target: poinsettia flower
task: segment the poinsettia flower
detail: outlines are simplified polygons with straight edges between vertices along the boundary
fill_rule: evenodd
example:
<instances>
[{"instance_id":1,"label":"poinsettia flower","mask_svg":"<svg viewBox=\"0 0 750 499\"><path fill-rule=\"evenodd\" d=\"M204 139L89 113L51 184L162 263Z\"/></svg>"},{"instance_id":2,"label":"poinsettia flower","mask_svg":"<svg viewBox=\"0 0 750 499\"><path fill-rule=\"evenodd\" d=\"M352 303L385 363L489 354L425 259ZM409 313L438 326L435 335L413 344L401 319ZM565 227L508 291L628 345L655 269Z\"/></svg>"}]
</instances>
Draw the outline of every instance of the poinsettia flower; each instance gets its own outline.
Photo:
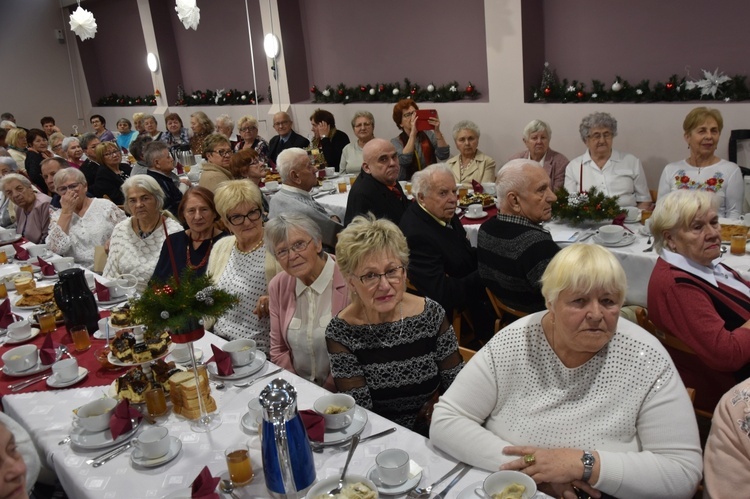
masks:
<instances>
[{"instance_id":1,"label":"poinsettia flower","mask_svg":"<svg viewBox=\"0 0 750 499\"><path fill-rule=\"evenodd\" d=\"M84 41L95 36L97 29L96 21L92 13L84 9L79 6L70 16L70 29L83 41Z\"/></svg>"},{"instance_id":2,"label":"poinsettia flower","mask_svg":"<svg viewBox=\"0 0 750 499\"><path fill-rule=\"evenodd\" d=\"M196 4L196 0L177 0L175 9L179 19L183 24L186 30L191 28L197 30L200 19L200 10Z\"/></svg>"},{"instance_id":3,"label":"poinsettia flower","mask_svg":"<svg viewBox=\"0 0 750 499\"><path fill-rule=\"evenodd\" d=\"M704 79L695 81L689 81L685 83L686 89L691 90L697 87L701 90L701 96L710 96L715 98L720 86L725 83L731 80L731 78L719 72L718 68L712 73L703 69Z\"/></svg>"}]
</instances>

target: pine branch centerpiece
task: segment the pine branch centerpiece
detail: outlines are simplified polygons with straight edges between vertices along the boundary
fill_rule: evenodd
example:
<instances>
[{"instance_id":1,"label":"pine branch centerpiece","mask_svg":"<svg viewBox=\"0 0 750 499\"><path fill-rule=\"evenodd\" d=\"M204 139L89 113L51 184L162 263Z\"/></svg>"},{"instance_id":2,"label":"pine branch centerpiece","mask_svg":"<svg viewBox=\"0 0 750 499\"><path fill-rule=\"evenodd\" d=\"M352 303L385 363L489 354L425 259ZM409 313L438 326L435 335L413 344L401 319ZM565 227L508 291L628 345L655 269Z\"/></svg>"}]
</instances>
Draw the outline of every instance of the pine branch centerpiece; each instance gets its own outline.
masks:
<instances>
[{"instance_id":1,"label":"pine branch centerpiece","mask_svg":"<svg viewBox=\"0 0 750 499\"><path fill-rule=\"evenodd\" d=\"M216 319L239 302L237 297L215 287L208 275L196 276L193 270L186 268L178 281L173 277L165 284L159 284L148 287L140 297L132 302L132 316L136 323L146 325L150 331L169 331L173 342L183 343L203 337L203 319ZM199 329L201 334L190 334Z\"/></svg>"},{"instance_id":2,"label":"pine branch centerpiece","mask_svg":"<svg viewBox=\"0 0 750 499\"><path fill-rule=\"evenodd\" d=\"M571 194L562 186L556 193L557 198L552 208L554 216L562 221L575 225L580 225L589 222L597 222L610 221L625 211L617 203L618 196L609 197L598 191L596 187L592 187L586 192Z\"/></svg>"}]
</instances>

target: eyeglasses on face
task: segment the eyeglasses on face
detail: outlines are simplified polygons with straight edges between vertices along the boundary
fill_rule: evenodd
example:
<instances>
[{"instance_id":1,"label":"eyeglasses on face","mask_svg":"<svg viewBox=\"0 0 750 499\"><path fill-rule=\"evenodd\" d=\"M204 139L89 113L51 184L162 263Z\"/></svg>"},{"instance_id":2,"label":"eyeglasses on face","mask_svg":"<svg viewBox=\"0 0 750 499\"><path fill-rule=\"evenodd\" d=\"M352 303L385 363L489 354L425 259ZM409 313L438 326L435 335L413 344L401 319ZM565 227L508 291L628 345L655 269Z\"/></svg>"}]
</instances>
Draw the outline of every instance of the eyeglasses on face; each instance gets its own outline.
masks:
<instances>
[{"instance_id":1,"label":"eyeglasses on face","mask_svg":"<svg viewBox=\"0 0 750 499\"><path fill-rule=\"evenodd\" d=\"M81 185L78 181L74 183L69 184L66 186L62 186L57 189L56 192L61 196L67 192L69 190L75 190Z\"/></svg>"},{"instance_id":2,"label":"eyeglasses on face","mask_svg":"<svg viewBox=\"0 0 750 499\"><path fill-rule=\"evenodd\" d=\"M109 157L116 156L121 154L119 150L114 150L104 153L105 158L106 157Z\"/></svg>"},{"instance_id":3,"label":"eyeglasses on face","mask_svg":"<svg viewBox=\"0 0 750 499\"><path fill-rule=\"evenodd\" d=\"M403 278L404 266L399 266L382 273L370 272L358 277L362 284L371 288L377 286L380 282L381 278L385 277L388 282L392 284L399 284Z\"/></svg>"},{"instance_id":4,"label":"eyeglasses on face","mask_svg":"<svg viewBox=\"0 0 750 499\"><path fill-rule=\"evenodd\" d=\"M594 140L597 141L603 138L606 142L607 141L611 140L613 138L613 134L609 132L604 132L606 133L597 133L589 135L589 138Z\"/></svg>"},{"instance_id":5,"label":"eyeglasses on face","mask_svg":"<svg viewBox=\"0 0 750 499\"><path fill-rule=\"evenodd\" d=\"M285 121L275 122L274 121L273 127L280 127L286 125L290 123L290 120L283 120Z\"/></svg>"},{"instance_id":6,"label":"eyeglasses on face","mask_svg":"<svg viewBox=\"0 0 750 499\"><path fill-rule=\"evenodd\" d=\"M234 152L230 149L228 150L217 150L211 151L209 152L214 153L219 155L223 158L224 157L228 157L232 155L233 153Z\"/></svg>"},{"instance_id":7,"label":"eyeglasses on face","mask_svg":"<svg viewBox=\"0 0 750 499\"><path fill-rule=\"evenodd\" d=\"M293 252L298 254L306 250L306 249L313 239L306 241L300 241L293 243L290 247L281 249L275 252L276 258L280 260L285 259L291 256L290 253Z\"/></svg>"},{"instance_id":8,"label":"eyeglasses on face","mask_svg":"<svg viewBox=\"0 0 750 499\"><path fill-rule=\"evenodd\" d=\"M261 216L261 209L256 209L251 211L244 215L237 214L229 216L228 219L229 223L234 226L239 226L243 224L246 218L251 221L257 221Z\"/></svg>"},{"instance_id":9,"label":"eyeglasses on face","mask_svg":"<svg viewBox=\"0 0 750 499\"><path fill-rule=\"evenodd\" d=\"M239 130L242 133L246 133L252 131L257 131L258 129L257 127L253 126L247 126L249 127L244 127ZM275 124L274 126L276 126Z\"/></svg>"}]
</instances>

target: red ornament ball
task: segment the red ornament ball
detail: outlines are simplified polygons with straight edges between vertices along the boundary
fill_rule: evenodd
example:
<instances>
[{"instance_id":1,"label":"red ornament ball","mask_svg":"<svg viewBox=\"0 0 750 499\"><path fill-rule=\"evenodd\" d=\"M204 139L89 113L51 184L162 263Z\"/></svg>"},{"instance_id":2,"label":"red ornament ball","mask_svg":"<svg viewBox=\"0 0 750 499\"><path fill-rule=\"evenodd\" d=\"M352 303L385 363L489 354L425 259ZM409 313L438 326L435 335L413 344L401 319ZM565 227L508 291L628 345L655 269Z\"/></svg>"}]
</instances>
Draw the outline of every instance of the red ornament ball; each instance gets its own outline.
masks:
<instances>
[{"instance_id":1,"label":"red ornament ball","mask_svg":"<svg viewBox=\"0 0 750 499\"><path fill-rule=\"evenodd\" d=\"M412 88L410 91L411 95L415 95L417 91L416 88Z\"/></svg>"},{"instance_id":2,"label":"red ornament ball","mask_svg":"<svg viewBox=\"0 0 750 499\"><path fill-rule=\"evenodd\" d=\"M672 82L668 82L666 85L666 89L668 90L672 90L674 87L674 83Z\"/></svg>"},{"instance_id":3,"label":"red ornament ball","mask_svg":"<svg viewBox=\"0 0 750 499\"><path fill-rule=\"evenodd\" d=\"M470 85L466 87L466 93L472 93L474 91L474 87L471 85Z\"/></svg>"},{"instance_id":4,"label":"red ornament ball","mask_svg":"<svg viewBox=\"0 0 750 499\"><path fill-rule=\"evenodd\" d=\"M205 99L206 98L206 94L204 93L202 93L201 96L201 98Z\"/></svg>"},{"instance_id":5,"label":"red ornament ball","mask_svg":"<svg viewBox=\"0 0 750 499\"><path fill-rule=\"evenodd\" d=\"M543 91L543 92L545 96L549 96L552 92L552 89L549 87L545 87Z\"/></svg>"},{"instance_id":6,"label":"red ornament ball","mask_svg":"<svg viewBox=\"0 0 750 499\"><path fill-rule=\"evenodd\" d=\"M343 94L344 96L344 91L343 89L339 89L338 91L338 95L342 96Z\"/></svg>"},{"instance_id":7,"label":"red ornament ball","mask_svg":"<svg viewBox=\"0 0 750 499\"><path fill-rule=\"evenodd\" d=\"M315 92L316 94L317 88L314 86L310 88L310 92L314 94Z\"/></svg>"},{"instance_id":8,"label":"red ornament ball","mask_svg":"<svg viewBox=\"0 0 750 499\"><path fill-rule=\"evenodd\" d=\"M231 97L231 92L227 92L226 95L227 98Z\"/></svg>"},{"instance_id":9,"label":"red ornament ball","mask_svg":"<svg viewBox=\"0 0 750 499\"><path fill-rule=\"evenodd\" d=\"M379 87L379 91L382 92L385 90L385 86L384 85L380 85Z\"/></svg>"},{"instance_id":10,"label":"red ornament ball","mask_svg":"<svg viewBox=\"0 0 750 499\"><path fill-rule=\"evenodd\" d=\"M360 90L361 92L365 92L367 90L365 86L360 86Z\"/></svg>"},{"instance_id":11,"label":"red ornament ball","mask_svg":"<svg viewBox=\"0 0 750 499\"><path fill-rule=\"evenodd\" d=\"M578 99L582 99L584 96L584 92L579 90L576 94L576 96Z\"/></svg>"}]
</instances>

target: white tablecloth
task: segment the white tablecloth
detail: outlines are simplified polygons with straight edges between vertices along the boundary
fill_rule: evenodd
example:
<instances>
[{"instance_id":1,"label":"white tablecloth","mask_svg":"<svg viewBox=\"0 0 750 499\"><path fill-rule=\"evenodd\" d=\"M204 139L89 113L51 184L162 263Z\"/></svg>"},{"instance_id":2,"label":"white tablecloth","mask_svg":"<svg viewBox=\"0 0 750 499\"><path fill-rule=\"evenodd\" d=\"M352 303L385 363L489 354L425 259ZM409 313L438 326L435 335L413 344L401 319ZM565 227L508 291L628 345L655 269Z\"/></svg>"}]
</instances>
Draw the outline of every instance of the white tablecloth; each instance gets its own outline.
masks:
<instances>
[{"instance_id":1,"label":"white tablecloth","mask_svg":"<svg viewBox=\"0 0 750 499\"><path fill-rule=\"evenodd\" d=\"M84 388L19 394L4 396L3 401L6 412L26 428L48 466L56 472L69 497L79 499L135 499L158 498L189 486L205 464L215 476L227 473L223 450L239 440L249 441L255 478L252 484L236 491L239 497L269 497L264 481L258 436L242 429L240 422L248 401L259 394L266 384L265 380L243 389L228 385L222 392L212 388L223 422L219 428L209 434L192 432L188 421L171 414L157 423L169 428L170 434L182 439L182 450L176 459L159 468L135 470L130 462L131 449L97 469L85 464L86 459L102 454L104 450L77 453L70 446L57 444L71 432L72 410L107 393L107 387ZM375 455L387 448L402 448L423 468L421 485L430 484L452 468L456 462L434 450L427 439L399 426L397 431L387 436L363 443L356 451L350 467L350 473L365 474L374 464ZM323 389L283 370L278 376L290 381L298 391L298 409L310 409L316 398L327 392ZM329 449L320 454L313 454L319 480L340 473L346 456L345 452ZM472 469L446 497L455 498L464 489L488 476L486 471ZM397 425L369 411L368 421L361 435L365 436ZM209 355L211 342L220 346L225 341L208 333L197 344ZM262 372L274 367L269 363ZM438 493L447 482L436 488Z\"/></svg>"}]
</instances>

